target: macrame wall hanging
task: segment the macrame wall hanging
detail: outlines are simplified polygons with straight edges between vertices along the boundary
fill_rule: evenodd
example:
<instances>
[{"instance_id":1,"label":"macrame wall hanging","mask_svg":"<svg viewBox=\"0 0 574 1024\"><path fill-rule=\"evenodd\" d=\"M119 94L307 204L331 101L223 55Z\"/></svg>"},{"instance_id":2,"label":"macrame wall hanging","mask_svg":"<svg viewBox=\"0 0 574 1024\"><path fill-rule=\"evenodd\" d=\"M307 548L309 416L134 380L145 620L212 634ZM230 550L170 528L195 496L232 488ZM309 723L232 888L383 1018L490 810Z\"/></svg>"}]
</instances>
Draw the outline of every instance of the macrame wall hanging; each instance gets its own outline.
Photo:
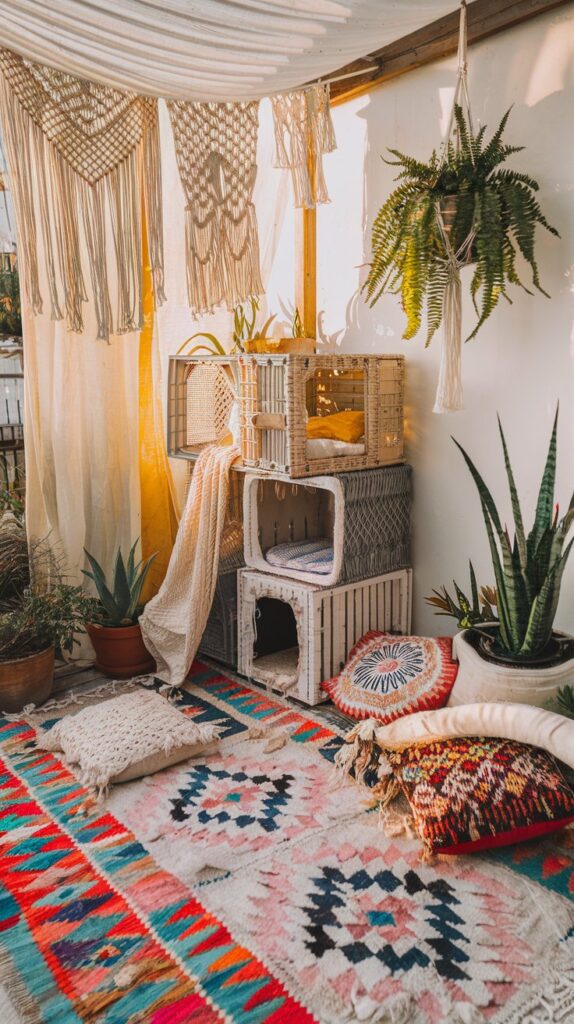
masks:
<instances>
[{"instance_id":1,"label":"macrame wall hanging","mask_svg":"<svg viewBox=\"0 0 574 1024\"><path fill-rule=\"evenodd\" d=\"M82 270L80 224L84 230L99 338L108 340L109 335L142 328L142 244L141 197L143 193L156 303L164 302L161 190L157 101L107 88L27 60L6 49L0 49L0 111L14 194L20 238L31 307L35 315L42 312L38 248L41 233L52 319L66 319L70 330L83 331L82 305L88 298ZM105 236L112 231L118 299L117 313L113 317L108 284L109 260Z\"/></svg>"},{"instance_id":2,"label":"macrame wall hanging","mask_svg":"<svg viewBox=\"0 0 574 1024\"><path fill-rule=\"evenodd\" d=\"M169 101L168 106L172 123L178 168L186 199L186 236L188 293L190 306L195 314L207 312L224 302L230 310L250 296L262 293L256 213L252 200L257 168L258 101L234 103Z\"/></svg>"},{"instance_id":3,"label":"macrame wall hanging","mask_svg":"<svg viewBox=\"0 0 574 1024\"><path fill-rule=\"evenodd\" d=\"M306 89L272 97L276 151L276 166L291 170L296 207L313 208L317 204L330 202L323 170L322 156L336 149L336 141L331 116L328 84L319 84Z\"/></svg>"},{"instance_id":4,"label":"macrame wall hanging","mask_svg":"<svg viewBox=\"0 0 574 1024\"><path fill-rule=\"evenodd\" d=\"M460 269L469 263L475 236L473 229L455 252L451 246L449 229L445 223L445 212L437 202L437 220L446 252L448 276L444 299L443 339L442 343L439 376L434 408L435 413L455 412L463 408L462 369L461 364L462 334L462 302ZM453 138L455 149L459 149L459 141L455 131L455 108L461 106L472 133L473 125L467 78L467 17L466 4L462 1L460 14L457 79L447 133L442 147L441 166L446 162L449 141Z\"/></svg>"}]
</instances>

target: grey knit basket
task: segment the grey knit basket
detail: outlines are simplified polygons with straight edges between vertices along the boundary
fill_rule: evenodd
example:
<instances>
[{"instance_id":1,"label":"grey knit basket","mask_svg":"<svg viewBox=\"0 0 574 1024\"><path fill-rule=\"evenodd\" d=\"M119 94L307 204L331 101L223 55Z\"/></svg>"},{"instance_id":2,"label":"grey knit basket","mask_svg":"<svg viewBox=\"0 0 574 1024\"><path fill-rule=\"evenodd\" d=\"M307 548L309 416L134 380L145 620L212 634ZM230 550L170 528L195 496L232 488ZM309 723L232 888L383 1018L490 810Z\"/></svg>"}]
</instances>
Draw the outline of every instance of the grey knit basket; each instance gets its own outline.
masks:
<instances>
[{"instance_id":1,"label":"grey knit basket","mask_svg":"<svg viewBox=\"0 0 574 1024\"><path fill-rule=\"evenodd\" d=\"M410 566L411 467L406 465L388 467L289 481L279 475L251 473L245 475L243 502L245 565L268 573L328 587L381 575ZM323 575L271 565L264 554L271 547L281 543L318 539L323 537L332 538L334 553L332 573Z\"/></svg>"}]
</instances>

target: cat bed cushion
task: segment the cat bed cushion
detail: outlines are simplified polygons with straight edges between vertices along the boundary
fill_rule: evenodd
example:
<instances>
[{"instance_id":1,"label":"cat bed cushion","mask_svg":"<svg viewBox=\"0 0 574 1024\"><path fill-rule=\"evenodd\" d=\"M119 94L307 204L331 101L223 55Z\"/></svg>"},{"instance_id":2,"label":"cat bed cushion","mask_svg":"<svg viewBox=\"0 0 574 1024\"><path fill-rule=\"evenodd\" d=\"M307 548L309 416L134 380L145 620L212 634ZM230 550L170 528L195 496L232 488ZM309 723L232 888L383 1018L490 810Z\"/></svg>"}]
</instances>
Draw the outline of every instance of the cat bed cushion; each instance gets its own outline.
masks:
<instances>
[{"instance_id":1,"label":"cat bed cushion","mask_svg":"<svg viewBox=\"0 0 574 1024\"><path fill-rule=\"evenodd\" d=\"M365 452L365 443L353 443L325 438L323 439L308 439L306 443L306 456L310 461L314 460L338 457L363 455Z\"/></svg>"},{"instance_id":2,"label":"cat bed cushion","mask_svg":"<svg viewBox=\"0 0 574 1024\"><path fill-rule=\"evenodd\" d=\"M265 558L268 563L276 567L300 571L327 575L333 572L333 545L330 540L323 538L321 539L283 543L270 548L265 554Z\"/></svg>"},{"instance_id":3,"label":"cat bed cushion","mask_svg":"<svg viewBox=\"0 0 574 1024\"><path fill-rule=\"evenodd\" d=\"M352 649L345 665L339 675L323 683L322 687L340 710L355 719L375 718L382 722L389 722L401 716L425 709L441 708L446 704L457 674L458 666L452 658L452 638L428 638L413 636L401 636L373 631L364 635Z\"/></svg>"},{"instance_id":4,"label":"cat bed cushion","mask_svg":"<svg viewBox=\"0 0 574 1024\"><path fill-rule=\"evenodd\" d=\"M351 443L357 443L363 437L365 430L365 412L348 410L325 416L313 416L308 419L307 428L307 438L317 439L326 438Z\"/></svg>"},{"instance_id":5,"label":"cat bed cushion","mask_svg":"<svg viewBox=\"0 0 574 1024\"><path fill-rule=\"evenodd\" d=\"M382 760L387 761L396 782L408 800L415 828L429 853L463 854L531 839L557 830L574 821L574 792L562 775L554 759L543 750L510 740L494 738L467 737L414 745L400 751L382 750Z\"/></svg>"},{"instance_id":6,"label":"cat bed cushion","mask_svg":"<svg viewBox=\"0 0 574 1024\"><path fill-rule=\"evenodd\" d=\"M47 731L38 730L36 744L40 749L62 752L69 763L78 766L77 774L80 781L100 794L106 790L110 783L120 783L154 773L180 761L205 752L207 746L218 738L218 727L207 724L197 724L155 691L140 689L85 708L75 714L64 717Z\"/></svg>"}]
</instances>

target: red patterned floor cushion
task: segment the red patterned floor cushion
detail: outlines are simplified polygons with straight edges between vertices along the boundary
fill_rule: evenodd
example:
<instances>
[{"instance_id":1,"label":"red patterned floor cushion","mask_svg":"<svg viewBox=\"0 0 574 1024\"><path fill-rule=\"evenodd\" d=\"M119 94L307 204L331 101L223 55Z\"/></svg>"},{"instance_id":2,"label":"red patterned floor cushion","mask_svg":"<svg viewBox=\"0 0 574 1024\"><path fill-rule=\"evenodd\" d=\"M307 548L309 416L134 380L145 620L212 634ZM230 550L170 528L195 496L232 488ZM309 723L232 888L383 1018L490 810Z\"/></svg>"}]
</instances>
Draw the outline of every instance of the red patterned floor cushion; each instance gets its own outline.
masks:
<instances>
[{"instance_id":1,"label":"red patterned floor cushion","mask_svg":"<svg viewBox=\"0 0 574 1024\"><path fill-rule=\"evenodd\" d=\"M458 854L519 842L557 830L574 820L574 791L565 780L552 756L540 749L510 740L470 737L413 745L401 751L384 750L384 755L410 805L415 826L426 848L433 853Z\"/></svg>"},{"instance_id":2,"label":"red patterned floor cushion","mask_svg":"<svg viewBox=\"0 0 574 1024\"><path fill-rule=\"evenodd\" d=\"M452 658L452 638L429 638L397 635L378 632L369 632L363 636L351 651L341 674L321 684L338 708L354 719L376 718L385 723L416 711L440 708L446 704L456 677L458 665Z\"/></svg>"}]
</instances>

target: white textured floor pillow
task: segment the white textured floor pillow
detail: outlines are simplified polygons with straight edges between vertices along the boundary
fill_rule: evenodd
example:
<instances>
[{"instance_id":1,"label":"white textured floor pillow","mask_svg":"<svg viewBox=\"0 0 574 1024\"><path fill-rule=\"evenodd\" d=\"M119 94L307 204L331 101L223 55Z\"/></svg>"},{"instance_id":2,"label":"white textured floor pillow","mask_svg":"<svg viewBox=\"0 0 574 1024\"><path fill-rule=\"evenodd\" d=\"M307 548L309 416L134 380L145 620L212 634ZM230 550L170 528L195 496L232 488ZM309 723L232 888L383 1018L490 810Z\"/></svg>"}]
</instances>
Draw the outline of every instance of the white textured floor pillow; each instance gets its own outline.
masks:
<instances>
[{"instance_id":1,"label":"white textured floor pillow","mask_svg":"<svg viewBox=\"0 0 574 1024\"><path fill-rule=\"evenodd\" d=\"M125 782L149 774L206 751L206 747L218 738L219 730L217 726L195 723L166 699L154 691L138 690L86 708L75 714L64 717L49 730L37 732L37 747L51 751L62 751L69 763L80 767L77 773L81 781L101 795L111 783Z\"/></svg>"},{"instance_id":2,"label":"white textured floor pillow","mask_svg":"<svg viewBox=\"0 0 574 1024\"><path fill-rule=\"evenodd\" d=\"M505 738L538 747L543 749L574 769L574 721L559 714L536 707L522 704L477 703L411 714L385 725L372 718L356 727L345 737L349 741L358 737L362 739L375 739L380 748L395 749L436 740L468 736Z\"/></svg>"}]
</instances>

